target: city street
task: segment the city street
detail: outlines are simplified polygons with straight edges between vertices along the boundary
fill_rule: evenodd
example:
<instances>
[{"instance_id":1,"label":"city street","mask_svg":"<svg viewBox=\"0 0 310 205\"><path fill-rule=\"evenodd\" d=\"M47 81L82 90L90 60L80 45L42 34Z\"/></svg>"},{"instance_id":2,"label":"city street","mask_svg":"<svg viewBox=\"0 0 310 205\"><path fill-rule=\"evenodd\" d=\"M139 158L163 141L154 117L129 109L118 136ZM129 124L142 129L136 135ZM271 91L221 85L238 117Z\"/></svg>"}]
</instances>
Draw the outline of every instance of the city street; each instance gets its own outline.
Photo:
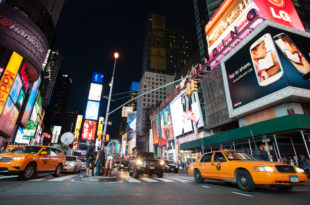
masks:
<instances>
[{"instance_id":1,"label":"city street","mask_svg":"<svg viewBox=\"0 0 310 205\"><path fill-rule=\"evenodd\" d=\"M80 180L80 174L73 174L63 175L57 179L50 176L40 177L27 181L22 181L15 177L0 176L0 192L1 204L77 204L85 204L89 205L94 204L186 204L190 205L195 204L279 204L308 204L310 200L310 186L296 187L290 192L281 192L272 188L257 188L255 192L242 192L234 185L229 185L219 182L206 181L201 184L196 184L191 176L181 173L177 174L173 173L165 173L164 178L158 178L154 175L150 179L146 174L137 179L128 176L128 172L122 171L121 172L113 171L119 176L120 180L115 182L85 182Z\"/></svg>"}]
</instances>

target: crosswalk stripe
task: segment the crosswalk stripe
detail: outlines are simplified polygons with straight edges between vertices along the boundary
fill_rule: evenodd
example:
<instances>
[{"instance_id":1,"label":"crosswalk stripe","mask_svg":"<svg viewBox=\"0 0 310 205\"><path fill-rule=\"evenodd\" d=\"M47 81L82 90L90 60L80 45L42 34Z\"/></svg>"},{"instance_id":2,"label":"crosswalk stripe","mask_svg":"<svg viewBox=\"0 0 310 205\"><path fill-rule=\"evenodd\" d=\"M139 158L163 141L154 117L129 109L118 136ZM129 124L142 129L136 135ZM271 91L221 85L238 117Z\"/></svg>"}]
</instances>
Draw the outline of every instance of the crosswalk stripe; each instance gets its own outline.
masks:
<instances>
[{"instance_id":1,"label":"crosswalk stripe","mask_svg":"<svg viewBox=\"0 0 310 205\"><path fill-rule=\"evenodd\" d=\"M72 175L68 176L60 177L49 180L46 181L63 181L67 179L69 179L75 176L78 176L76 175Z\"/></svg>"},{"instance_id":2,"label":"crosswalk stripe","mask_svg":"<svg viewBox=\"0 0 310 205\"><path fill-rule=\"evenodd\" d=\"M130 182L136 183L140 183L141 181L138 180L131 177L128 177L126 180Z\"/></svg>"},{"instance_id":3,"label":"crosswalk stripe","mask_svg":"<svg viewBox=\"0 0 310 205\"><path fill-rule=\"evenodd\" d=\"M190 181L182 179L169 177L168 179L169 179L181 182L186 183L190 182Z\"/></svg>"},{"instance_id":4,"label":"crosswalk stripe","mask_svg":"<svg viewBox=\"0 0 310 205\"><path fill-rule=\"evenodd\" d=\"M0 176L0 179L4 179L15 178L19 176L17 175L13 175L11 176Z\"/></svg>"},{"instance_id":5,"label":"crosswalk stripe","mask_svg":"<svg viewBox=\"0 0 310 205\"><path fill-rule=\"evenodd\" d=\"M42 181L46 179L44 178L40 178L36 179L28 180L29 181Z\"/></svg>"},{"instance_id":6,"label":"crosswalk stripe","mask_svg":"<svg viewBox=\"0 0 310 205\"><path fill-rule=\"evenodd\" d=\"M159 181L149 178L140 178L143 180L149 182L157 182Z\"/></svg>"},{"instance_id":7,"label":"crosswalk stripe","mask_svg":"<svg viewBox=\"0 0 310 205\"><path fill-rule=\"evenodd\" d=\"M154 178L157 180L165 182L175 182L175 181L165 178Z\"/></svg>"}]
</instances>

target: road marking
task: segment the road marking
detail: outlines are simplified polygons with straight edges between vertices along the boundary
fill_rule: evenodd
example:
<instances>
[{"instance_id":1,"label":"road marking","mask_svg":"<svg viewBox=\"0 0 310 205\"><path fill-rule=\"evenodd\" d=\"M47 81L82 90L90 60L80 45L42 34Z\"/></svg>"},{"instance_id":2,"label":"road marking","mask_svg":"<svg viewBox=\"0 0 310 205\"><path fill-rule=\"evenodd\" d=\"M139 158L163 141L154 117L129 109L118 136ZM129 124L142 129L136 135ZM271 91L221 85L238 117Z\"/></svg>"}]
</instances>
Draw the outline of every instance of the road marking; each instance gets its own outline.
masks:
<instances>
[{"instance_id":1,"label":"road marking","mask_svg":"<svg viewBox=\"0 0 310 205\"><path fill-rule=\"evenodd\" d=\"M182 179L169 177L168 179L169 179L181 182L186 183L190 182L189 181Z\"/></svg>"},{"instance_id":2,"label":"road marking","mask_svg":"<svg viewBox=\"0 0 310 205\"><path fill-rule=\"evenodd\" d=\"M231 193L236 194L249 197L254 197L251 195L249 195L237 192L233 192Z\"/></svg>"},{"instance_id":3,"label":"road marking","mask_svg":"<svg viewBox=\"0 0 310 205\"><path fill-rule=\"evenodd\" d=\"M209 186L204 185L201 187L207 188L211 188Z\"/></svg>"},{"instance_id":4,"label":"road marking","mask_svg":"<svg viewBox=\"0 0 310 205\"><path fill-rule=\"evenodd\" d=\"M17 175L13 175L11 176L0 176L0 179L4 179L15 178L19 176Z\"/></svg>"},{"instance_id":5,"label":"road marking","mask_svg":"<svg viewBox=\"0 0 310 205\"><path fill-rule=\"evenodd\" d=\"M60 177L49 180L46 181L63 181L67 179L69 179L75 176L78 176L76 175L72 175L68 176Z\"/></svg>"},{"instance_id":6,"label":"road marking","mask_svg":"<svg viewBox=\"0 0 310 205\"><path fill-rule=\"evenodd\" d=\"M28 180L29 181L42 181L46 179L44 178L40 178L36 179Z\"/></svg>"},{"instance_id":7,"label":"road marking","mask_svg":"<svg viewBox=\"0 0 310 205\"><path fill-rule=\"evenodd\" d=\"M143 180L149 182L157 182L159 181L149 178L140 178Z\"/></svg>"},{"instance_id":8,"label":"road marking","mask_svg":"<svg viewBox=\"0 0 310 205\"><path fill-rule=\"evenodd\" d=\"M129 176L126 180L129 182L138 183L142 182Z\"/></svg>"},{"instance_id":9,"label":"road marking","mask_svg":"<svg viewBox=\"0 0 310 205\"><path fill-rule=\"evenodd\" d=\"M165 178L154 178L157 180L165 182L175 182L175 181Z\"/></svg>"}]
</instances>

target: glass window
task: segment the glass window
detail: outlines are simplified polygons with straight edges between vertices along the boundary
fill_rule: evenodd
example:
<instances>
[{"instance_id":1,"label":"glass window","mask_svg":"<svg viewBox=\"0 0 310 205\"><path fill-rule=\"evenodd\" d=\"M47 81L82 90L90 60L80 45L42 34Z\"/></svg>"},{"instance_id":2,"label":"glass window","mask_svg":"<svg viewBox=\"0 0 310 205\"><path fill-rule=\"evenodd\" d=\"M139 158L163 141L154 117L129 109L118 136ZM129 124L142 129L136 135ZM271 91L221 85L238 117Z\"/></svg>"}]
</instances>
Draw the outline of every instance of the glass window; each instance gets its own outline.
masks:
<instances>
[{"instance_id":1,"label":"glass window","mask_svg":"<svg viewBox=\"0 0 310 205\"><path fill-rule=\"evenodd\" d=\"M48 156L49 154L50 156L50 148L45 147L41 152L46 151Z\"/></svg>"},{"instance_id":2,"label":"glass window","mask_svg":"<svg viewBox=\"0 0 310 205\"><path fill-rule=\"evenodd\" d=\"M221 162L226 161L225 157L224 156L221 152L216 152L214 156L214 157L213 161L216 162Z\"/></svg>"},{"instance_id":3,"label":"glass window","mask_svg":"<svg viewBox=\"0 0 310 205\"><path fill-rule=\"evenodd\" d=\"M202 157L201 162L211 162L211 160L213 153L208 153L210 154L206 154Z\"/></svg>"},{"instance_id":4,"label":"glass window","mask_svg":"<svg viewBox=\"0 0 310 205\"><path fill-rule=\"evenodd\" d=\"M50 156L58 156L55 150L56 149L51 149L50 152Z\"/></svg>"}]
</instances>

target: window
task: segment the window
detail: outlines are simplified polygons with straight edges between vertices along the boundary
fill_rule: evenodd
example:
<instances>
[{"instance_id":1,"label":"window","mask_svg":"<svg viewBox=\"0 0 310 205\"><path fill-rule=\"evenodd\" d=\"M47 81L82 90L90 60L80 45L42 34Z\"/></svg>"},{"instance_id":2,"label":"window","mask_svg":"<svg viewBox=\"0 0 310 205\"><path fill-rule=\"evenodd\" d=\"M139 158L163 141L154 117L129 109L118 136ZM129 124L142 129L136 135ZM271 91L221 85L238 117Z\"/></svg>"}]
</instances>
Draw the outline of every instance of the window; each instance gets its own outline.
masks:
<instances>
[{"instance_id":1,"label":"window","mask_svg":"<svg viewBox=\"0 0 310 205\"><path fill-rule=\"evenodd\" d=\"M202 157L201 162L211 162L212 154L214 153L208 153L210 154L206 154Z\"/></svg>"},{"instance_id":2,"label":"window","mask_svg":"<svg viewBox=\"0 0 310 205\"><path fill-rule=\"evenodd\" d=\"M220 152L216 152L214 156L214 157L213 161L216 162L221 162L226 161L226 160L222 153Z\"/></svg>"}]
</instances>

